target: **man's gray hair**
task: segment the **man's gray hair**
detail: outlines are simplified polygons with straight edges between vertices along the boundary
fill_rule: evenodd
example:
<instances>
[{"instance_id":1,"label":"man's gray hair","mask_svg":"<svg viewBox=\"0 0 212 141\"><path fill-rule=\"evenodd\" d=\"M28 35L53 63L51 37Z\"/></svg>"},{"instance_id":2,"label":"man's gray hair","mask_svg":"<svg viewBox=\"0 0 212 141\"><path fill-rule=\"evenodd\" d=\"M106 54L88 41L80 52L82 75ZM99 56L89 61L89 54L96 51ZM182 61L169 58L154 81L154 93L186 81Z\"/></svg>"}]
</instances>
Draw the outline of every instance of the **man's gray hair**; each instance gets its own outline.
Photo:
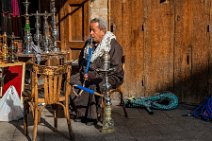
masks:
<instances>
[{"instance_id":1,"label":"man's gray hair","mask_svg":"<svg viewBox=\"0 0 212 141\"><path fill-rule=\"evenodd\" d=\"M90 23L98 23L99 29L104 31L105 33L107 30L107 25L105 21L103 19L99 18L95 18L91 20Z\"/></svg>"}]
</instances>

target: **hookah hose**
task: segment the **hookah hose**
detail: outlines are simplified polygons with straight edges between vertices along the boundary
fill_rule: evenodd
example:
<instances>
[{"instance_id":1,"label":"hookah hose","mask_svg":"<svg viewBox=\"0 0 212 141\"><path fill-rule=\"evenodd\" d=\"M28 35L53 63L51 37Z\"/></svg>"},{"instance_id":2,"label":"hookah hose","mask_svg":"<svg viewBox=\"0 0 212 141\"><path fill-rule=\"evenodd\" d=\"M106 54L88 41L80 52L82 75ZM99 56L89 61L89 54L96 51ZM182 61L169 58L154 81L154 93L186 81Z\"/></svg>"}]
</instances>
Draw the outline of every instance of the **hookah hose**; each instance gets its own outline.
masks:
<instances>
[{"instance_id":1,"label":"hookah hose","mask_svg":"<svg viewBox=\"0 0 212 141\"><path fill-rule=\"evenodd\" d=\"M89 50L88 59L87 60L86 69L85 73L88 74L88 71L90 66L90 62L92 54L92 46L90 44Z\"/></svg>"},{"instance_id":2,"label":"hookah hose","mask_svg":"<svg viewBox=\"0 0 212 141\"><path fill-rule=\"evenodd\" d=\"M90 66L90 62L93 50L92 52L92 42L93 42L91 37L89 48L89 54L88 54L86 68L85 73L87 76ZM86 83L87 79L88 78L84 79L83 86L84 88L85 84L85 81ZM83 89L81 89L81 92L80 90L79 95L81 95L83 91Z\"/></svg>"},{"instance_id":3,"label":"hookah hose","mask_svg":"<svg viewBox=\"0 0 212 141\"><path fill-rule=\"evenodd\" d=\"M87 92L92 95L93 95L93 94L98 96L103 97L103 95L97 92L95 92L95 91L80 85L72 85L75 87Z\"/></svg>"}]
</instances>

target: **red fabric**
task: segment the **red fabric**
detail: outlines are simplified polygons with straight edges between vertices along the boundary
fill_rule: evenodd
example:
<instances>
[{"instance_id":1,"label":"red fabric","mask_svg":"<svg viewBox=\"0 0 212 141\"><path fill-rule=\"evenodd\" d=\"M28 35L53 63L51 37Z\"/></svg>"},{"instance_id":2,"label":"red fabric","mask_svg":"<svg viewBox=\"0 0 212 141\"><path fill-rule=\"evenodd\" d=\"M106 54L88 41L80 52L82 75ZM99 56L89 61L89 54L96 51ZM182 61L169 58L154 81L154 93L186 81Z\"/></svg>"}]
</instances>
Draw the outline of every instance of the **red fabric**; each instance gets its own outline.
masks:
<instances>
[{"instance_id":1,"label":"red fabric","mask_svg":"<svg viewBox=\"0 0 212 141\"><path fill-rule=\"evenodd\" d=\"M20 16L19 5L18 4L18 0L12 0L12 13L13 17L18 16Z\"/></svg>"},{"instance_id":2,"label":"red fabric","mask_svg":"<svg viewBox=\"0 0 212 141\"><path fill-rule=\"evenodd\" d=\"M16 66L12 66L4 68L4 69L3 73L7 75L5 76L4 81L3 94L4 96L4 94L11 85L13 85L16 89L20 98L21 94L22 80L23 71L22 73L22 65L18 65Z\"/></svg>"}]
</instances>

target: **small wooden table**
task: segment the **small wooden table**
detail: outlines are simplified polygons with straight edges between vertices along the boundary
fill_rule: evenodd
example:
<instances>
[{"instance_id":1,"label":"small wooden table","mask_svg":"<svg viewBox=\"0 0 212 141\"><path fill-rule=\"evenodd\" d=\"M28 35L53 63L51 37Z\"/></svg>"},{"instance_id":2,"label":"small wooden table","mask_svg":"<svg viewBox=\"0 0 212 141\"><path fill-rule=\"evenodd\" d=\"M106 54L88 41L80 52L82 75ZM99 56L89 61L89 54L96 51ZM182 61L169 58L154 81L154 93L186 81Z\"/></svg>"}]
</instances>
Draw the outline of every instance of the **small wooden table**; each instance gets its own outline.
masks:
<instances>
[{"instance_id":1,"label":"small wooden table","mask_svg":"<svg viewBox=\"0 0 212 141\"><path fill-rule=\"evenodd\" d=\"M45 53L39 54L40 60L41 58L41 63L43 63L47 65L60 65L64 64L67 60L67 53L65 52L59 52L57 53ZM35 54L26 54L20 53L16 55L19 61L22 61L27 63L28 64L32 64L37 62L37 58Z\"/></svg>"}]
</instances>

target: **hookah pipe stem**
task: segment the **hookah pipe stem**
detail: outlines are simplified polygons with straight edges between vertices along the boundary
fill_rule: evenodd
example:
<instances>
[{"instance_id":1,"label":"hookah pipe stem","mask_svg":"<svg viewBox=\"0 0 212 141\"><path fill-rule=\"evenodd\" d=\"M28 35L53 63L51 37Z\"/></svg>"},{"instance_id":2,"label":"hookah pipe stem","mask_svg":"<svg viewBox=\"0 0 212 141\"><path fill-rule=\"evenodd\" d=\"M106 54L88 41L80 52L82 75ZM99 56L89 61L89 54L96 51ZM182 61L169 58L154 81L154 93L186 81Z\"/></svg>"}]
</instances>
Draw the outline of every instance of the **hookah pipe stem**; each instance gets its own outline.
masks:
<instances>
[{"instance_id":1,"label":"hookah pipe stem","mask_svg":"<svg viewBox=\"0 0 212 141\"><path fill-rule=\"evenodd\" d=\"M49 36L48 38L49 34L49 30L48 19L49 15L46 10L44 13L43 19L44 17L44 26L43 24L44 28L43 27L44 35L44 40L43 38L44 42L44 47L45 53L49 53L50 49L49 48Z\"/></svg>"},{"instance_id":2,"label":"hookah pipe stem","mask_svg":"<svg viewBox=\"0 0 212 141\"><path fill-rule=\"evenodd\" d=\"M41 36L40 31L40 18L41 14L38 13L38 10L37 10L35 15L36 21L35 25L36 31L36 35L35 33L34 38L37 43L38 48L40 49L40 40Z\"/></svg>"},{"instance_id":3,"label":"hookah pipe stem","mask_svg":"<svg viewBox=\"0 0 212 141\"><path fill-rule=\"evenodd\" d=\"M56 14L55 0L51 0L50 3L51 18L51 26L52 30L53 44L53 50L56 51L60 48L57 48L57 42L56 42L58 34L56 27L56 21L55 12Z\"/></svg>"},{"instance_id":4,"label":"hookah pipe stem","mask_svg":"<svg viewBox=\"0 0 212 141\"><path fill-rule=\"evenodd\" d=\"M32 53L32 47L31 45L32 39L30 31L30 22L29 17L32 15L29 15L28 11L30 2L27 1L29 0L25 0L25 2L23 2L23 3L25 7L25 13L24 18L25 16L25 21L24 32L25 30L24 37L24 53L28 54Z\"/></svg>"},{"instance_id":5,"label":"hookah pipe stem","mask_svg":"<svg viewBox=\"0 0 212 141\"><path fill-rule=\"evenodd\" d=\"M104 62L103 69L105 70L104 74L105 72L104 76L105 74L105 80L106 92L106 96L108 96L108 91L110 87L109 81L108 78L108 72L110 68L110 56L108 52L106 51L105 50L103 58Z\"/></svg>"}]
</instances>

